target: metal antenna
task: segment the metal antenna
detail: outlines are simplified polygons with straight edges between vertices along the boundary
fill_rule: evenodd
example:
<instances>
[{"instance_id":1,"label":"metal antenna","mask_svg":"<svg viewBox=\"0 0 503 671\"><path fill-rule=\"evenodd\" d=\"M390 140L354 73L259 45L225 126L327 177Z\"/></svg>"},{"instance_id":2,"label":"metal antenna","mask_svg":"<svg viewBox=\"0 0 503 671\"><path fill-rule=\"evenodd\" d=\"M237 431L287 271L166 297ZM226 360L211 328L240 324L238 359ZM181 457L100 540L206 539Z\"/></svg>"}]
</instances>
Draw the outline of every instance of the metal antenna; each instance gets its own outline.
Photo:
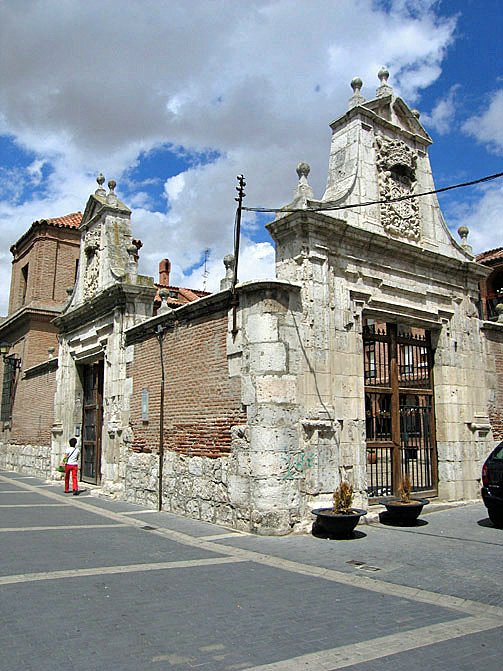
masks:
<instances>
[{"instance_id":1,"label":"metal antenna","mask_svg":"<svg viewBox=\"0 0 503 671\"><path fill-rule=\"evenodd\" d=\"M209 275L209 273L207 265L210 255L210 250L211 249L207 248L204 251L204 260L203 281L203 292L204 290L205 292L206 288L207 279Z\"/></svg>"}]
</instances>

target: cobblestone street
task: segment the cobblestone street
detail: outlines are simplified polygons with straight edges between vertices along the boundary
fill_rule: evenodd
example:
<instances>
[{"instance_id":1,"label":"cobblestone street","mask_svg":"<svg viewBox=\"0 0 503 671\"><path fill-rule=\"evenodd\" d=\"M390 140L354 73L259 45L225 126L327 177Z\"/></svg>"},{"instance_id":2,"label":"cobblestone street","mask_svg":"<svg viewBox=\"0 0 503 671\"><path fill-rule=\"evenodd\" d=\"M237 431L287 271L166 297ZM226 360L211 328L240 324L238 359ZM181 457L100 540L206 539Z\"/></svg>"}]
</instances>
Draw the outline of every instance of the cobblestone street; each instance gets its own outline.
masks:
<instances>
[{"instance_id":1,"label":"cobblestone street","mask_svg":"<svg viewBox=\"0 0 503 671\"><path fill-rule=\"evenodd\" d=\"M64 496L61 483L49 483L10 472L0 473L1 544L0 591L2 671L57 671L70 668L76 671L191 671L328 671L345 668L351 671L392 670L497 671L501 670L503 595L502 547L503 531L492 527L482 503L427 512L415 528L395 528L374 522L359 526L353 540L335 541L300 535L276 538L254 536L121 502L99 499L86 490L80 497Z\"/></svg>"}]
</instances>

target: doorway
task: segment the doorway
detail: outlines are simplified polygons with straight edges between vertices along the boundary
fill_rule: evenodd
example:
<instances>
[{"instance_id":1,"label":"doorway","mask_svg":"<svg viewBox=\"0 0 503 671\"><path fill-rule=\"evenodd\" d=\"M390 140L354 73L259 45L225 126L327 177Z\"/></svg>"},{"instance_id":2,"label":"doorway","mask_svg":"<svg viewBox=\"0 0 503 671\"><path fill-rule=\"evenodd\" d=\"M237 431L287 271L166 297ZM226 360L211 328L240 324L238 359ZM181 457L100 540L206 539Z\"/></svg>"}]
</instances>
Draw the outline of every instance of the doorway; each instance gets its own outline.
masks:
<instances>
[{"instance_id":1,"label":"doorway","mask_svg":"<svg viewBox=\"0 0 503 671\"><path fill-rule=\"evenodd\" d=\"M397 494L398 487L403 476L408 475L411 481L413 491L427 495L435 495L437 488L437 467L433 397L433 353L429 331L416 327L366 320L363 337L364 347L365 400L368 494L370 499Z\"/></svg>"},{"instance_id":2,"label":"doorway","mask_svg":"<svg viewBox=\"0 0 503 671\"><path fill-rule=\"evenodd\" d=\"M82 439L81 480L91 484L99 484L101 476L101 456L103 413L103 386L104 362L101 360L95 363L82 366L81 372L83 391Z\"/></svg>"}]
</instances>

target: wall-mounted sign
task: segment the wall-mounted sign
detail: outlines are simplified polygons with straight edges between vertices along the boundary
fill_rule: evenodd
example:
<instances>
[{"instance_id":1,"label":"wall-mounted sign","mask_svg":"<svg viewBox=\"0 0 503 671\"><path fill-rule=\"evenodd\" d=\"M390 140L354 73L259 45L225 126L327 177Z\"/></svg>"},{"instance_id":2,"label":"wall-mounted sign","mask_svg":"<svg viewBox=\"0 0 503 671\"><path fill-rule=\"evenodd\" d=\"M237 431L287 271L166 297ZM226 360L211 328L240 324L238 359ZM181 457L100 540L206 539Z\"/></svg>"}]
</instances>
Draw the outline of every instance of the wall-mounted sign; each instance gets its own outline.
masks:
<instances>
[{"instance_id":1,"label":"wall-mounted sign","mask_svg":"<svg viewBox=\"0 0 503 671\"><path fill-rule=\"evenodd\" d=\"M144 388L141 395L141 405L142 421L148 421L149 417L149 393L148 389Z\"/></svg>"}]
</instances>

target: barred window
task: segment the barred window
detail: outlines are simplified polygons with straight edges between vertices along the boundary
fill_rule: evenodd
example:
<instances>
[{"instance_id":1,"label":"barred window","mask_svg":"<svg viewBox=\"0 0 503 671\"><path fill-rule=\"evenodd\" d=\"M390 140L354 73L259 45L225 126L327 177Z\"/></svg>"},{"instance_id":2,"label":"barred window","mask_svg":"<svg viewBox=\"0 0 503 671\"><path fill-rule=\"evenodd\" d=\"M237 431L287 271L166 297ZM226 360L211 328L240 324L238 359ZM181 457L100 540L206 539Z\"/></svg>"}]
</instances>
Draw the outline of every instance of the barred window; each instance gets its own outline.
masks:
<instances>
[{"instance_id":1,"label":"barred window","mask_svg":"<svg viewBox=\"0 0 503 671\"><path fill-rule=\"evenodd\" d=\"M13 404L16 372L19 360L12 355L4 358L4 370L2 390L2 396L0 410L0 421L10 421L12 414L12 408Z\"/></svg>"}]
</instances>

